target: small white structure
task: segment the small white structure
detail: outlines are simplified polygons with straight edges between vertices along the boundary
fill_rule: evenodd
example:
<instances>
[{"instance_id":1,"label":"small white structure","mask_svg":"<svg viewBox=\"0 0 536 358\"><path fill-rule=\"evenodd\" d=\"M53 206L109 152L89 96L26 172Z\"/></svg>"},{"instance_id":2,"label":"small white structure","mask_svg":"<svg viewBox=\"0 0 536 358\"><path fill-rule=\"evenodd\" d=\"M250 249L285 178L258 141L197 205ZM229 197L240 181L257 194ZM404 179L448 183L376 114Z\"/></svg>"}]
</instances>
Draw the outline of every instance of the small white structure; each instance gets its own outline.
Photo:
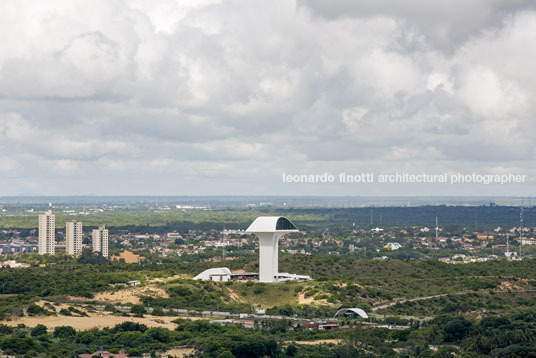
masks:
<instances>
[{"instance_id":1,"label":"small white structure","mask_svg":"<svg viewBox=\"0 0 536 358\"><path fill-rule=\"evenodd\" d=\"M336 318L337 317L341 315L357 315L363 318L367 319L369 317L368 316L365 311L359 308L344 308L337 311L334 317Z\"/></svg>"},{"instance_id":2,"label":"small white structure","mask_svg":"<svg viewBox=\"0 0 536 358\"><path fill-rule=\"evenodd\" d=\"M259 282L276 282L278 274L278 242L281 237L288 233L299 232L297 228L287 218L275 216L262 216L255 219L245 232L255 234L259 239Z\"/></svg>"},{"instance_id":3,"label":"small white structure","mask_svg":"<svg viewBox=\"0 0 536 358\"><path fill-rule=\"evenodd\" d=\"M385 245L384 248L391 250L397 250L401 248L402 246L397 242L390 242Z\"/></svg>"},{"instance_id":4,"label":"small white structure","mask_svg":"<svg viewBox=\"0 0 536 358\"><path fill-rule=\"evenodd\" d=\"M305 275L301 275L286 273L278 273L276 277L276 281L278 282L291 281L298 281L300 282L312 280L311 276Z\"/></svg>"},{"instance_id":5,"label":"small white structure","mask_svg":"<svg viewBox=\"0 0 536 358\"><path fill-rule=\"evenodd\" d=\"M202 272L195 277L194 276L194 280L215 281L221 281L225 282L230 280L231 276L231 272L228 268L224 267L220 267L222 268L214 268L208 269Z\"/></svg>"},{"instance_id":6,"label":"small white structure","mask_svg":"<svg viewBox=\"0 0 536 358\"><path fill-rule=\"evenodd\" d=\"M20 268L26 268L32 266L29 264L23 263L19 263L14 260L9 260L7 261L2 262L4 263L0 263L0 269L1 267Z\"/></svg>"}]
</instances>

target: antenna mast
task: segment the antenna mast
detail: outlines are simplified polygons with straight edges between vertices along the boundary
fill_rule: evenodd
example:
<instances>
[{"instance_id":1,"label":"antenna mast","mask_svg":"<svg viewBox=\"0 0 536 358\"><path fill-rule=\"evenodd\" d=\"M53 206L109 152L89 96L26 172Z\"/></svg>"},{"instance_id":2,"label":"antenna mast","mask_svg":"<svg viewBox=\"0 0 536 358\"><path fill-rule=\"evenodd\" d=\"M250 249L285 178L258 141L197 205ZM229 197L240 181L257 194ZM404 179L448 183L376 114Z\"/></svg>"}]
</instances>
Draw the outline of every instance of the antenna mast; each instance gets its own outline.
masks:
<instances>
[{"instance_id":1,"label":"antenna mast","mask_svg":"<svg viewBox=\"0 0 536 358\"><path fill-rule=\"evenodd\" d=\"M520 259L522 256L522 248L523 242L522 244L523 226L523 216L524 210L523 206L521 206L520 211L520 226L519 230L520 246Z\"/></svg>"},{"instance_id":2,"label":"antenna mast","mask_svg":"<svg viewBox=\"0 0 536 358\"><path fill-rule=\"evenodd\" d=\"M225 227L224 225L224 227L223 234L220 240L220 241L222 248L222 262L225 262L225 257L226 253L224 239L227 239L227 231Z\"/></svg>"},{"instance_id":3,"label":"antenna mast","mask_svg":"<svg viewBox=\"0 0 536 358\"><path fill-rule=\"evenodd\" d=\"M438 218L436 215L435 221L436 221L435 232L436 242L438 239L438 230L439 232L438 223Z\"/></svg>"}]
</instances>

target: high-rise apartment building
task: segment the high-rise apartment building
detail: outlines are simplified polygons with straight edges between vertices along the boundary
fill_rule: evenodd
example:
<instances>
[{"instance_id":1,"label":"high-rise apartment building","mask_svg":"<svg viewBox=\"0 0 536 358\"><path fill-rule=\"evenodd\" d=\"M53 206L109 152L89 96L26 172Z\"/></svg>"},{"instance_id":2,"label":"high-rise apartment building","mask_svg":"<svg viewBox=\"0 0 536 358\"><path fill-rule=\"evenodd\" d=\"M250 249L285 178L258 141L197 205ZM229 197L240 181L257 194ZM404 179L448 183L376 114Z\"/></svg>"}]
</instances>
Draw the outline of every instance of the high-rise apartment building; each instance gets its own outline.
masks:
<instances>
[{"instance_id":1,"label":"high-rise apartment building","mask_svg":"<svg viewBox=\"0 0 536 358\"><path fill-rule=\"evenodd\" d=\"M39 242L38 240L39 248L39 254L43 255L46 254L55 255L55 216L50 209L45 214L39 215Z\"/></svg>"},{"instance_id":2,"label":"high-rise apartment building","mask_svg":"<svg viewBox=\"0 0 536 358\"><path fill-rule=\"evenodd\" d=\"M67 254L71 255L80 256L82 252L82 241L83 239L82 222L75 220L66 223L66 250Z\"/></svg>"},{"instance_id":3,"label":"high-rise apartment building","mask_svg":"<svg viewBox=\"0 0 536 358\"><path fill-rule=\"evenodd\" d=\"M105 225L101 225L98 229L94 229L92 232L92 244L94 252L100 252L103 257L108 257L108 231L105 227Z\"/></svg>"}]
</instances>

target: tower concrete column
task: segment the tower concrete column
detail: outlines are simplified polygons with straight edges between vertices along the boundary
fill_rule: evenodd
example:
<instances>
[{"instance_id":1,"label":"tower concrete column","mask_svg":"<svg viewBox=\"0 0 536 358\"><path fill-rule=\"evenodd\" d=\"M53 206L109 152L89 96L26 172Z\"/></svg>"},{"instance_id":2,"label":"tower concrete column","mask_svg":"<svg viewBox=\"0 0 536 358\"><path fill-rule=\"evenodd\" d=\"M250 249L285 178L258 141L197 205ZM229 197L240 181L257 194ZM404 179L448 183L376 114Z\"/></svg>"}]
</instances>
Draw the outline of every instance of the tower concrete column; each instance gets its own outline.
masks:
<instances>
[{"instance_id":1,"label":"tower concrete column","mask_svg":"<svg viewBox=\"0 0 536 358\"><path fill-rule=\"evenodd\" d=\"M277 255L276 244L277 239L275 233L255 233L259 239L259 282L274 282L274 273L277 268L274 264L276 264L278 260L274 257Z\"/></svg>"}]
</instances>

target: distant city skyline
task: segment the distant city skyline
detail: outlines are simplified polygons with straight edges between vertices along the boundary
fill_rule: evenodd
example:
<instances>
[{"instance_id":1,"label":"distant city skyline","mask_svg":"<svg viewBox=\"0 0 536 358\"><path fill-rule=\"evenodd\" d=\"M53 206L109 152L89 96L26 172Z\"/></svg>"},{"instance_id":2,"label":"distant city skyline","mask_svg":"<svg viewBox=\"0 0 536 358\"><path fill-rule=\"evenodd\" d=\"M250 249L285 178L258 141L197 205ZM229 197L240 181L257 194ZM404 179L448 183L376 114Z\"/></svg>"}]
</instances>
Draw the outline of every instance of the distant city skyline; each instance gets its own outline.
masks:
<instances>
[{"instance_id":1,"label":"distant city skyline","mask_svg":"<svg viewBox=\"0 0 536 358\"><path fill-rule=\"evenodd\" d=\"M500 1L425 0L356 2L351 0L199 1L162 0L156 3L132 0L100 1L63 0L39 3L25 0L5 0L0 7L0 147L0 196L35 195L326 195L330 196L457 195L514 196L536 195L535 97L536 93L536 2L530 0ZM527 175L526 183L497 184L283 183L282 175L358 174L363 172L427 174L460 173Z\"/></svg>"}]
</instances>

